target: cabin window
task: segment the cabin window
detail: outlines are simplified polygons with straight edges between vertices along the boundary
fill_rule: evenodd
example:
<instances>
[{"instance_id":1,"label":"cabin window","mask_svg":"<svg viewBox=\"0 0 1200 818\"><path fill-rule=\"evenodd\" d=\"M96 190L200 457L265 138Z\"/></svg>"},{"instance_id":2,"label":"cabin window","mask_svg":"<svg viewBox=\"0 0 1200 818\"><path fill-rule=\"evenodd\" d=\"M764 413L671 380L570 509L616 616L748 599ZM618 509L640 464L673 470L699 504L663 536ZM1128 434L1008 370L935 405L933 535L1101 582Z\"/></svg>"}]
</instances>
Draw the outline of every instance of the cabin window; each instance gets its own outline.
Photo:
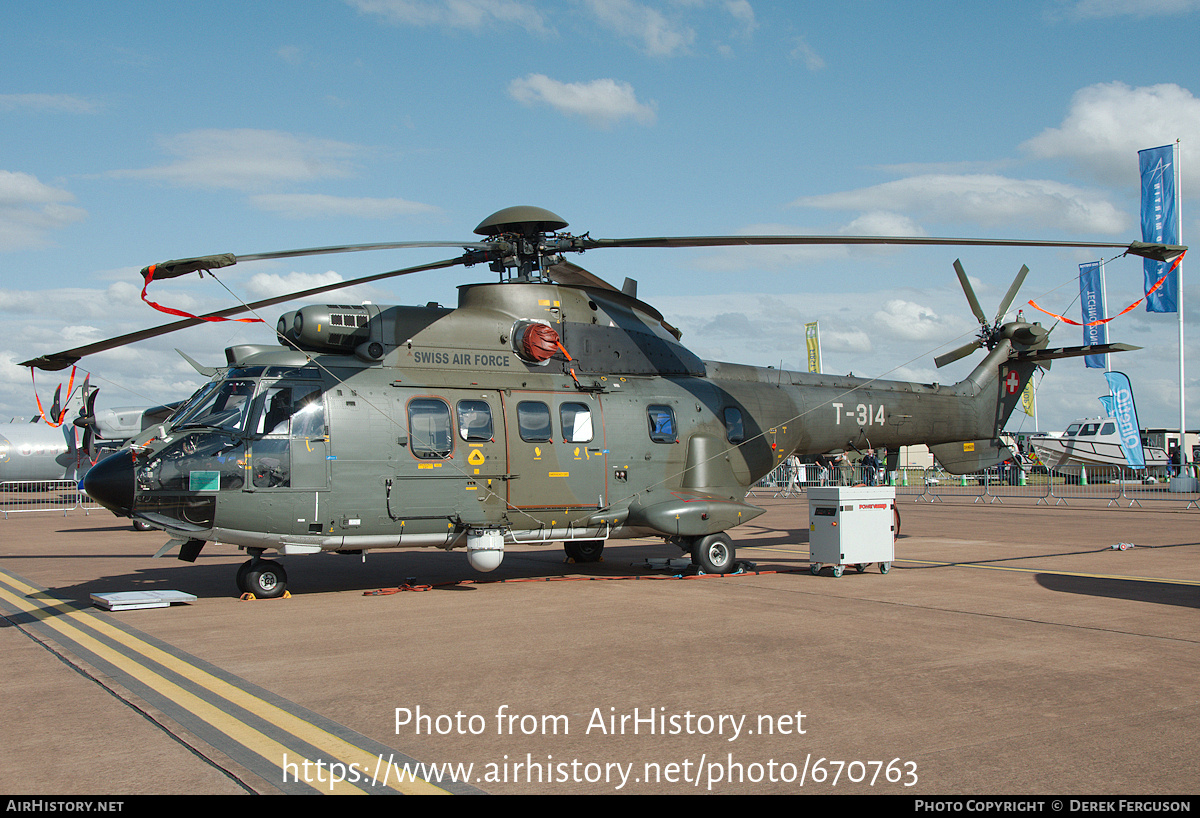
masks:
<instances>
[{"instance_id":1,"label":"cabin window","mask_svg":"<svg viewBox=\"0 0 1200 818\"><path fill-rule=\"evenodd\" d=\"M266 393L262 412L257 421L255 432L260 435L289 435L298 438L319 438L324 436L324 415L320 384L292 384L271 386Z\"/></svg>"},{"instance_id":2,"label":"cabin window","mask_svg":"<svg viewBox=\"0 0 1200 818\"><path fill-rule=\"evenodd\" d=\"M1081 427L1079 423L1074 423L1069 426L1064 434L1067 436L1075 436L1078 432Z\"/></svg>"},{"instance_id":3,"label":"cabin window","mask_svg":"<svg viewBox=\"0 0 1200 818\"><path fill-rule=\"evenodd\" d=\"M493 431L492 417L489 405L484 400L459 400L457 406L460 438L465 441L476 442L492 441Z\"/></svg>"},{"instance_id":4,"label":"cabin window","mask_svg":"<svg viewBox=\"0 0 1200 818\"><path fill-rule=\"evenodd\" d=\"M1086 423L1079 433L1079 436L1093 436L1096 434L1099 424L1097 423Z\"/></svg>"},{"instance_id":5,"label":"cabin window","mask_svg":"<svg viewBox=\"0 0 1200 818\"><path fill-rule=\"evenodd\" d=\"M563 403L560 408L560 417L564 441L570 443L588 443L594 438L591 410L587 405L578 403Z\"/></svg>"},{"instance_id":6,"label":"cabin window","mask_svg":"<svg viewBox=\"0 0 1200 818\"><path fill-rule=\"evenodd\" d=\"M663 405L651 405L647 408L650 438L655 442L664 443L676 443L676 429L674 413L670 406Z\"/></svg>"},{"instance_id":7,"label":"cabin window","mask_svg":"<svg viewBox=\"0 0 1200 818\"><path fill-rule=\"evenodd\" d=\"M732 407L728 407L724 409L724 418L727 434L727 440L731 443L738 444L744 441L744 425L742 415L739 409Z\"/></svg>"},{"instance_id":8,"label":"cabin window","mask_svg":"<svg viewBox=\"0 0 1200 818\"><path fill-rule=\"evenodd\" d=\"M416 457L426 459L450 457L452 449L452 426L449 406L441 399L420 398L410 401L408 408L410 450Z\"/></svg>"},{"instance_id":9,"label":"cabin window","mask_svg":"<svg viewBox=\"0 0 1200 818\"><path fill-rule=\"evenodd\" d=\"M519 431L522 440L529 442L545 442L550 441L552 436L550 411L547 405L541 402L526 401L517 404L517 415Z\"/></svg>"},{"instance_id":10,"label":"cabin window","mask_svg":"<svg viewBox=\"0 0 1200 818\"><path fill-rule=\"evenodd\" d=\"M1100 434L1103 435L1111 435L1115 433L1116 429L1115 424L1111 423L1106 423L1102 426Z\"/></svg>"}]
</instances>

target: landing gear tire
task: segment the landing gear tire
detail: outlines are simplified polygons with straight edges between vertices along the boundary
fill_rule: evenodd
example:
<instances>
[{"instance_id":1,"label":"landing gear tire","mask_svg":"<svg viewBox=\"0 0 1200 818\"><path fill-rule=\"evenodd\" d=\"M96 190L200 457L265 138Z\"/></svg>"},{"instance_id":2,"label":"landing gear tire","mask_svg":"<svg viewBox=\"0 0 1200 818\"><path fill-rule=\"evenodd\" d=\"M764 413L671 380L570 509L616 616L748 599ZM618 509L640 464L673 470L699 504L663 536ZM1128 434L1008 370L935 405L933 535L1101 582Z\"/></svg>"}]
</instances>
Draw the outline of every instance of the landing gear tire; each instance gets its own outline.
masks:
<instances>
[{"instance_id":1,"label":"landing gear tire","mask_svg":"<svg viewBox=\"0 0 1200 818\"><path fill-rule=\"evenodd\" d=\"M577 540L564 542L564 549L568 558L577 563L588 563L600 561L605 542L604 540Z\"/></svg>"},{"instance_id":2,"label":"landing gear tire","mask_svg":"<svg viewBox=\"0 0 1200 818\"><path fill-rule=\"evenodd\" d=\"M272 560L249 560L237 570L237 584L240 591L245 594L250 594L259 599L277 598L283 595L286 589L287 580L286 573L282 565Z\"/></svg>"},{"instance_id":3,"label":"landing gear tire","mask_svg":"<svg viewBox=\"0 0 1200 818\"><path fill-rule=\"evenodd\" d=\"M728 536L722 533L717 533L694 539L691 548L692 563L705 573L714 574L725 574L733 571L736 563L736 552L731 540Z\"/></svg>"},{"instance_id":4,"label":"landing gear tire","mask_svg":"<svg viewBox=\"0 0 1200 818\"><path fill-rule=\"evenodd\" d=\"M132 528L137 531L148 531L153 530L153 526L143 520L137 519L132 520Z\"/></svg>"}]
</instances>

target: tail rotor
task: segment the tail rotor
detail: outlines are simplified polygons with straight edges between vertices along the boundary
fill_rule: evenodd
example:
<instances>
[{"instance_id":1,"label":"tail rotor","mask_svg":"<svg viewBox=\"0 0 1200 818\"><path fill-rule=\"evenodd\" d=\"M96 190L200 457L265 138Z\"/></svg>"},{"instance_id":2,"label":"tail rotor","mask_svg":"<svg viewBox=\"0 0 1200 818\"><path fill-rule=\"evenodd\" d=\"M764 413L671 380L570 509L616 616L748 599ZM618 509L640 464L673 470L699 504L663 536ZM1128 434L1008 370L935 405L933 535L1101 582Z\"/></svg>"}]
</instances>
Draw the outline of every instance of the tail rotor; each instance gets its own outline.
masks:
<instances>
[{"instance_id":1,"label":"tail rotor","mask_svg":"<svg viewBox=\"0 0 1200 818\"><path fill-rule=\"evenodd\" d=\"M934 359L935 365L939 368L969 355L979 348L993 349L1004 337L1012 335L1012 331L1005 332L1006 326L1003 321L1029 271L1028 267L1023 265L1001 302L995 318L989 322L976 296L960 260L955 260L954 266L958 279L973 313L980 325L980 329L976 339Z\"/></svg>"}]
</instances>

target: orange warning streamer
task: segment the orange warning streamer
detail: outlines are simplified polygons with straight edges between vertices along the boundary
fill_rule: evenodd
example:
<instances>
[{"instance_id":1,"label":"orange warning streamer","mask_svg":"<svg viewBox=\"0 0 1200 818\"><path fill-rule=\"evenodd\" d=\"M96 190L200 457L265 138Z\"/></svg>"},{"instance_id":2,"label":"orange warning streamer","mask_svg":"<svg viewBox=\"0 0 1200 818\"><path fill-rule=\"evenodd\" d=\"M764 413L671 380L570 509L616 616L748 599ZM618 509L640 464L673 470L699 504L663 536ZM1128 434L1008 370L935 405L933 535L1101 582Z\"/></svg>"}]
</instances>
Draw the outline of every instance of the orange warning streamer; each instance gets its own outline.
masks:
<instances>
[{"instance_id":1,"label":"orange warning streamer","mask_svg":"<svg viewBox=\"0 0 1200 818\"><path fill-rule=\"evenodd\" d=\"M147 287L153 278L157 265L151 265L146 269L144 285L141 292L141 299L150 306L159 311L184 318L191 318L209 322L232 321L247 323L265 323L261 318L235 318L198 316L184 311L166 307L147 299L146 294Z\"/></svg>"},{"instance_id":2,"label":"orange warning streamer","mask_svg":"<svg viewBox=\"0 0 1200 818\"><path fill-rule=\"evenodd\" d=\"M31 366L30 368L34 389L35 397L35 401L41 417L47 424L54 428L62 426L68 411L68 406L64 405L58 415L57 419L47 418L37 393L36 384L34 373L35 368ZM68 385L68 397L67 402L69 405L70 397L73 392L73 383L76 371L76 367L72 366L71 374ZM55 406L51 406L51 414L55 415ZM56 405L58 402L58 397L59 393L56 389ZM61 391L61 382L58 388Z\"/></svg>"},{"instance_id":3,"label":"orange warning streamer","mask_svg":"<svg viewBox=\"0 0 1200 818\"><path fill-rule=\"evenodd\" d=\"M1143 302L1145 298L1157 290L1171 273L1176 269L1186 254L1186 250L1177 257L1168 270L1147 292L1143 297L1127 307L1117 314L1108 318L1101 319L1084 324L1046 310L1038 305L1032 300L1028 301L1029 305L1050 316L1074 326L1089 327L1104 324L1131 311Z\"/></svg>"}]
</instances>

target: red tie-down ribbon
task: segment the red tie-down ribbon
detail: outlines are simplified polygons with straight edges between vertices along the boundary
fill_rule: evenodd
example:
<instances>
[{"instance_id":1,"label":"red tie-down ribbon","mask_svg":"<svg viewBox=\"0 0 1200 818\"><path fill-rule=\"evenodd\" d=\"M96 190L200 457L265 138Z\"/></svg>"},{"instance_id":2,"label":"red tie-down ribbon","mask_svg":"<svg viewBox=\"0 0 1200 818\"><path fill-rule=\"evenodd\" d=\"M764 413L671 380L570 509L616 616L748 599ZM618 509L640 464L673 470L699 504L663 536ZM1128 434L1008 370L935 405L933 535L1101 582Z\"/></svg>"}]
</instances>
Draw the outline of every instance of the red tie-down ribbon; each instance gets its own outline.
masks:
<instances>
[{"instance_id":1,"label":"red tie-down ribbon","mask_svg":"<svg viewBox=\"0 0 1200 818\"><path fill-rule=\"evenodd\" d=\"M1042 308L1031 299L1028 304L1038 310L1050 316L1075 326L1094 326L1104 324L1133 310L1162 285L1170 274L1174 272L1181 262L1186 252L1186 250L1177 257L1168 270L1146 293L1143 297L1130 305L1114 316L1090 322L1084 324L1056 314Z\"/></svg>"},{"instance_id":2,"label":"red tie-down ribbon","mask_svg":"<svg viewBox=\"0 0 1200 818\"><path fill-rule=\"evenodd\" d=\"M144 285L141 291L141 299L150 306L161 312L179 317L196 319L209 322L232 321L247 323L264 323L263 319L257 318L236 318L199 316L180 310L163 306L147 299L146 294L147 287L153 278L158 265L152 264L143 271L144 277Z\"/></svg>"}]
</instances>

